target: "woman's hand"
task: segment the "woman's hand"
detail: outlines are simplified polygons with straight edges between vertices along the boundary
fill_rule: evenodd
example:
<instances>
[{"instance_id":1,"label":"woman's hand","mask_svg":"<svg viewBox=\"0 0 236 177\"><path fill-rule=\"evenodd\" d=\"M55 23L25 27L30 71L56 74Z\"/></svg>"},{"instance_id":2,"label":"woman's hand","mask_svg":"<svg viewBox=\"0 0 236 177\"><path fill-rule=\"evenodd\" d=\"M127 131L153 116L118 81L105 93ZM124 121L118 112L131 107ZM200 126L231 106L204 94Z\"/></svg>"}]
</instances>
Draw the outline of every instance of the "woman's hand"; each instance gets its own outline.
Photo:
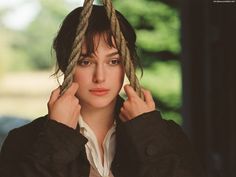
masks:
<instances>
[{"instance_id":1,"label":"woman's hand","mask_svg":"<svg viewBox=\"0 0 236 177\"><path fill-rule=\"evenodd\" d=\"M78 120L78 116L80 115L80 111L81 107L78 99L75 95L79 87L77 83L72 83L72 84L64 94L60 96L60 88L55 89L51 94L48 104L48 110L49 118L56 121L64 124L74 129L76 129L77 124Z\"/></svg>"},{"instance_id":2,"label":"woman's hand","mask_svg":"<svg viewBox=\"0 0 236 177\"><path fill-rule=\"evenodd\" d=\"M140 98L131 86L127 85L125 85L124 88L126 94L128 98L127 99L123 104L120 111L120 117L123 122L130 120L144 113L154 111L155 109L155 103L149 90L142 89L142 91L144 95L144 101Z\"/></svg>"}]
</instances>

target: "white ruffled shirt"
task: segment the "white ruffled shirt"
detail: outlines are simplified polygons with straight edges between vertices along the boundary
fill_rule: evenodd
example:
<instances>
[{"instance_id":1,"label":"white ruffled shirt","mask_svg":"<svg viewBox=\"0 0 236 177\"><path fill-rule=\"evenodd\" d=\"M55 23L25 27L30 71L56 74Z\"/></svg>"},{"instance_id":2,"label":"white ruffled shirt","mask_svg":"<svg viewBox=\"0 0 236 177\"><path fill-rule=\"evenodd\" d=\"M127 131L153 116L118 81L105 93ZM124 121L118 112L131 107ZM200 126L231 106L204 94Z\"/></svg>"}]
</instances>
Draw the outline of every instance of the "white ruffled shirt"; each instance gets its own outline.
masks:
<instances>
[{"instance_id":1,"label":"white ruffled shirt","mask_svg":"<svg viewBox=\"0 0 236 177\"><path fill-rule=\"evenodd\" d=\"M79 118L80 133L88 139L88 141L85 146L88 161L90 162L91 168L93 168L93 173L95 172L99 176L104 177L108 177L112 176L110 168L111 168L111 164L113 160L115 153L115 144L116 146L115 137L115 132L116 124L115 120L113 125L107 133L104 139L103 146L104 154L104 164L102 164L102 159L99 148L98 141L94 132L93 131L83 119L81 115ZM94 176L96 175L91 175Z\"/></svg>"}]
</instances>

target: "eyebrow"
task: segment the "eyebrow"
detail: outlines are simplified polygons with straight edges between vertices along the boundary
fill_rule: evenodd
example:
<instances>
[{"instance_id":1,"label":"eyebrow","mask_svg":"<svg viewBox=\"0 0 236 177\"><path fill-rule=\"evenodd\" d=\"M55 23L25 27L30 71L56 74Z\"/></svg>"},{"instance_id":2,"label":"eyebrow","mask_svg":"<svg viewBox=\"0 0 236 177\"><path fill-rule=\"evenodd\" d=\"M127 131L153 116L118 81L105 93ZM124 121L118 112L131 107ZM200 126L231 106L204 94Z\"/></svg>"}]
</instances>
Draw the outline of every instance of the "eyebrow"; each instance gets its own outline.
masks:
<instances>
[{"instance_id":1,"label":"eyebrow","mask_svg":"<svg viewBox=\"0 0 236 177\"><path fill-rule=\"evenodd\" d=\"M105 56L110 57L111 57L116 55L120 53L117 51L114 52L110 53ZM85 53L81 53L81 57L88 57L91 56Z\"/></svg>"},{"instance_id":2,"label":"eyebrow","mask_svg":"<svg viewBox=\"0 0 236 177\"><path fill-rule=\"evenodd\" d=\"M83 57L88 57L89 55L85 53L81 53L80 56Z\"/></svg>"},{"instance_id":3,"label":"eyebrow","mask_svg":"<svg viewBox=\"0 0 236 177\"><path fill-rule=\"evenodd\" d=\"M109 57L119 54L118 51L114 51L116 52L113 52L109 54L107 54L107 57Z\"/></svg>"}]
</instances>

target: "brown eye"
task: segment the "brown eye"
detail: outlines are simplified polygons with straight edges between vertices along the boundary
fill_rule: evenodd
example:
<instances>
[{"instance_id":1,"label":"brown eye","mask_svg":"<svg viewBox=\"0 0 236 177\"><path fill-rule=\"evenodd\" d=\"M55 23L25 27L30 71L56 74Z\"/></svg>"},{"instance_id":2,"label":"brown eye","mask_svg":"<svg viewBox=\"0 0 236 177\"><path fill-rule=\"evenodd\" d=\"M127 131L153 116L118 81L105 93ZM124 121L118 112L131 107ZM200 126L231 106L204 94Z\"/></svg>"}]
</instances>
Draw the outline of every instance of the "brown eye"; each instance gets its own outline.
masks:
<instances>
[{"instance_id":1,"label":"brown eye","mask_svg":"<svg viewBox=\"0 0 236 177\"><path fill-rule=\"evenodd\" d=\"M78 64L80 66L88 66L93 63L89 60L87 59L83 59L79 61Z\"/></svg>"},{"instance_id":2,"label":"brown eye","mask_svg":"<svg viewBox=\"0 0 236 177\"><path fill-rule=\"evenodd\" d=\"M119 59L111 59L109 62L110 65L119 65L121 63Z\"/></svg>"}]
</instances>

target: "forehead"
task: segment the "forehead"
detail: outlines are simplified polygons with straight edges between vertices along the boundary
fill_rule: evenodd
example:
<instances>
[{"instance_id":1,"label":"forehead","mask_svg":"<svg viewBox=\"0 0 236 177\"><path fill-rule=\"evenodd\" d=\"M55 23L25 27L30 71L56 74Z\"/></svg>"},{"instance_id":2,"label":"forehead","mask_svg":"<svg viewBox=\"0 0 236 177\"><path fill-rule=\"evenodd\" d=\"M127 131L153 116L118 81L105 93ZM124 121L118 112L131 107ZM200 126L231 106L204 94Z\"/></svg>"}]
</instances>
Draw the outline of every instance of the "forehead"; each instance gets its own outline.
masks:
<instances>
[{"instance_id":1,"label":"forehead","mask_svg":"<svg viewBox=\"0 0 236 177\"><path fill-rule=\"evenodd\" d=\"M82 53L89 55L96 53L96 51L100 50L101 48L109 50L117 50L116 47L115 41L113 36L108 32L104 32L102 33L90 34L89 36L88 33L85 37L85 40L82 46Z\"/></svg>"}]
</instances>

